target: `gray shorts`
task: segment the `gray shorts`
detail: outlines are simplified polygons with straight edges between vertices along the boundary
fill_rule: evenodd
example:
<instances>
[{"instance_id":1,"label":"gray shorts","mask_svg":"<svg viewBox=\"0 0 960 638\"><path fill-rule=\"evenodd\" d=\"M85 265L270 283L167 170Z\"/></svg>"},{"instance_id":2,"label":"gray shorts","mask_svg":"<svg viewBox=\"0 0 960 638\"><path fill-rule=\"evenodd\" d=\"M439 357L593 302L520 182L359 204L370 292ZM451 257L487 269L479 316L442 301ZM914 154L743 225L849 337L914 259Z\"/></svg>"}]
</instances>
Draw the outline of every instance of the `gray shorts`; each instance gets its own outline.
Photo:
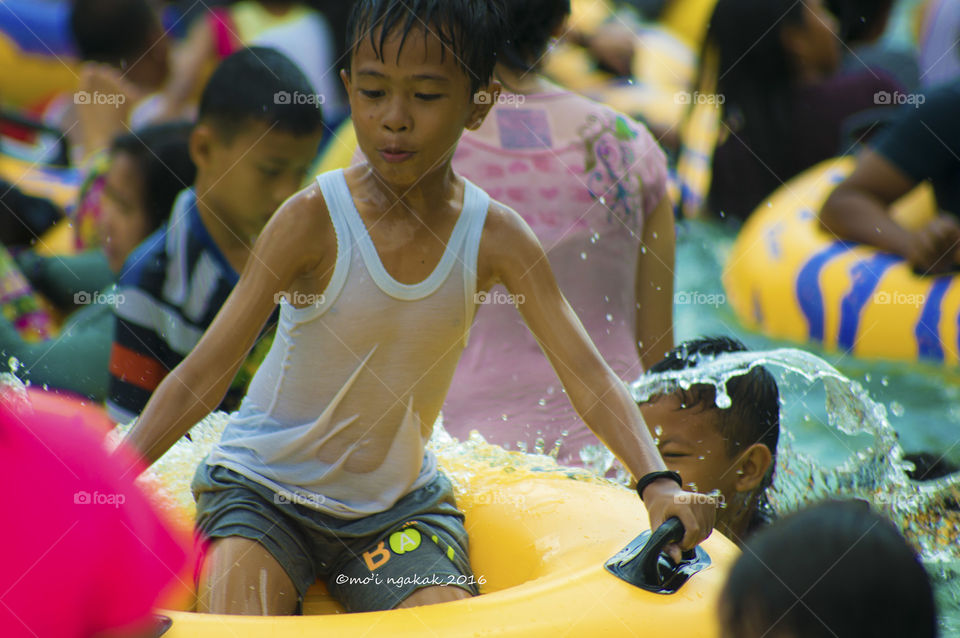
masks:
<instances>
[{"instance_id":1,"label":"gray shorts","mask_svg":"<svg viewBox=\"0 0 960 638\"><path fill-rule=\"evenodd\" d=\"M479 593L468 559L468 541L462 514L456 507L450 482L442 473L424 487L406 495L387 511L354 520L341 519L277 496L274 491L222 466L211 466L202 461L191 485L197 504L197 530L207 539L238 536L259 542L281 565L294 583L301 601L307 589L319 578L325 581L331 594L350 612L387 610L393 608L419 588L436 585L460 587L474 595Z\"/></svg>"}]
</instances>

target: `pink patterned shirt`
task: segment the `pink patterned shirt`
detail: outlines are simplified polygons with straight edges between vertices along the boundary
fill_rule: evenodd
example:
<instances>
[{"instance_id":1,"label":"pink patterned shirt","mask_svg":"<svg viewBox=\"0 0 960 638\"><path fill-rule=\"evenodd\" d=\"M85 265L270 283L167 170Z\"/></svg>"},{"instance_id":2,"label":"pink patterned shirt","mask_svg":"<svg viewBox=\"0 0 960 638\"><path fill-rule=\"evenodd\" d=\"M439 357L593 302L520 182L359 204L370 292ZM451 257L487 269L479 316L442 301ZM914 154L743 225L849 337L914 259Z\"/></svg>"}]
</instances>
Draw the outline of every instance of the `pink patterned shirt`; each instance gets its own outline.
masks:
<instances>
[{"instance_id":1,"label":"pink patterned shirt","mask_svg":"<svg viewBox=\"0 0 960 638\"><path fill-rule=\"evenodd\" d=\"M633 381L643 372L635 343L635 268L644 221L664 196L667 176L665 155L645 127L628 117L569 91L524 96L504 94L479 131L464 133L452 162L455 170L516 211L527 221L541 242L561 288L607 363L624 381ZM443 408L445 429L462 440L475 428L490 442L512 447L522 440L531 451L540 436L549 451L561 437L559 461L578 465L581 446L600 443L575 413L554 371L514 307L505 301L506 291L498 285L481 306Z\"/></svg>"}]
</instances>

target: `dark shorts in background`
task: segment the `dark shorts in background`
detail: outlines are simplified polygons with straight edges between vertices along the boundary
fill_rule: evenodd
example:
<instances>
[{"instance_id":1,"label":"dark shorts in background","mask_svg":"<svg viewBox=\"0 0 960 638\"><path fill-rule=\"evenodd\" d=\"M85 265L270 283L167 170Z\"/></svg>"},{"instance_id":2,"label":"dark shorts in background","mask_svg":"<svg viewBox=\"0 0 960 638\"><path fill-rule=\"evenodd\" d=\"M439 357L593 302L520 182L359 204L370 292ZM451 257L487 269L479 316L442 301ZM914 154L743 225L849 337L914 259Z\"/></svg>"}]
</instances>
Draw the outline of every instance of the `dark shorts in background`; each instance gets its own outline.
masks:
<instances>
[{"instance_id":1,"label":"dark shorts in background","mask_svg":"<svg viewBox=\"0 0 960 638\"><path fill-rule=\"evenodd\" d=\"M308 506L292 502L270 489L222 466L211 466L202 461L191 485L197 504L197 528L202 535L211 539L237 536L256 541L263 545L285 570L293 582L301 599L309 587L319 578L325 580L330 592L350 612L387 610L393 608L417 589L432 585L457 586L475 595L479 593L469 564L467 535L463 525L463 514L457 510L449 480L441 472L429 484L403 497L390 510L355 520L347 520L324 514Z\"/></svg>"}]
</instances>

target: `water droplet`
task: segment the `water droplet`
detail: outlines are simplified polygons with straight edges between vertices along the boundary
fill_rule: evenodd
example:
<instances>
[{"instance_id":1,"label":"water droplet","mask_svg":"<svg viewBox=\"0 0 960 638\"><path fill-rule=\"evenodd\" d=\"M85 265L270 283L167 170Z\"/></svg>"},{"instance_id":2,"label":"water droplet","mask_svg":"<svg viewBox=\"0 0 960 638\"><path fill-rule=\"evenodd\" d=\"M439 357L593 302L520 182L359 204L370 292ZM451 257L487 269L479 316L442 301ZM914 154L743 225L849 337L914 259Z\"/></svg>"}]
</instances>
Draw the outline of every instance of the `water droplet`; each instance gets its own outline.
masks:
<instances>
[{"instance_id":1,"label":"water droplet","mask_svg":"<svg viewBox=\"0 0 960 638\"><path fill-rule=\"evenodd\" d=\"M581 260L585 260L587 259L587 255L585 252L581 252L580 255Z\"/></svg>"},{"instance_id":2,"label":"water droplet","mask_svg":"<svg viewBox=\"0 0 960 638\"><path fill-rule=\"evenodd\" d=\"M610 302L609 296L605 295L604 297L604 301L608 303Z\"/></svg>"},{"instance_id":3,"label":"water droplet","mask_svg":"<svg viewBox=\"0 0 960 638\"><path fill-rule=\"evenodd\" d=\"M883 387L887 387L889 384L889 378L886 376L882 376L880 382Z\"/></svg>"},{"instance_id":4,"label":"water droplet","mask_svg":"<svg viewBox=\"0 0 960 638\"><path fill-rule=\"evenodd\" d=\"M502 414L501 416L501 420L503 421L507 421L508 420L508 416L506 414Z\"/></svg>"},{"instance_id":5,"label":"water droplet","mask_svg":"<svg viewBox=\"0 0 960 638\"><path fill-rule=\"evenodd\" d=\"M517 449L522 452L525 453L527 452L527 443L524 441L517 441Z\"/></svg>"},{"instance_id":6,"label":"water droplet","mask_svg":"<svg viewBox=\"0 0 960 638\"><path fill-rule=\"evenodd\" d=\"M601 196L599 199L599 203L600 203L603 205L607 204L606 203L605 197Z\"/></svg>"},{"instance_id":7,"label":"water droplet","mask_svg":"<svg viewBox=\"0 0 960 638\"><path fill-rule=\"evenodd\" d=\"M663 435L663 429L661 425L656 425L654 428L654 432L658 437Z\"/></svg>"},{"instance_id":8,"label":"water droplet","mask_svg":"<svg viewBox=\"0 0 960 638\"><path fill-rule=\"evenodd\" d=\"M705 460L705 456L703 455L699 455L698 458L698 460L702 461Z\"/></svg>"},{"instance_id":9,"label":"water droplet","mask_svg":"<svg viewBox=\"0 0 960 638\"><path fill-rule=\"evenodd\" d=\"M535 439L533 451L536 454L543 454L545 449L545 441L542 437L538 437Z\"/></svg>"},{"instance_id":10,"label":"water droplet","mask_svg":"<svg viewBox=\"0 0 960 638\"><path fill-rule=\"evenodd\" d=\"M655 239L659 238L658 237L658 233L655 231L653 232L652 233L652 237Z\"/></svg>"},{"instance_id":11,"label":"water droplet","mask_svg":"<svg viewBox=\"0 0 960 638\"><path fill-rule=\"evenodd\" d=\"M727 409L731 407L732 401L728 394L727 394L725 390L721 392L719 390L716 395L715 403L717 407L723 409Z\"/></svg>"},{"instance_id":12,"label":"water droplet","mask_svg":"<svg viewBox=\"0 0 960 638\"><path fill-rule=\"evenodd\" d=\"M892 401L890 404L890 409L893 414L898 417L902 417L905 412L905 408L900 402L896 401Z\"/></svg>"},{"instance_id":13,"label":"water droplet","mask_svg":"<svg viewBox=\"0 0 960 638\"><path fill-rule=\"evenodd\" d=\"M872 379L872 377L870 373L869 372L864 375L864 380L868 383L870 383Z\"/></svg>"},{"instance_id":14,"label":"water droplet","mask_svg":"<svg viewBox=\"0 0 960 638\"><path fill-rule=\"evenodd\" d=\"M641 245L640 250L641 254L645 254L647 253L647 249L646 246Z\"/></svg>"},{"instance_id":15,"label":"water droplet","mask_svg":"<svg viewBox=\"0 0 960 638\"><path fill-rule=\"evenodd\" d=\"M11 356L8 360L8 367L11 373L16 373L20 366L20 362L17 357Z\"/></svg>"},{"instance_id":16,"label":"water droplet","mask_svg":"<svg viewBox=\"0 0 960 638\"><path fill-rule=\"evenodd\" d=\"M696 492L698 488L697 487L696 483L692 482L691 481L688 485L690 491Z\"/></svg>"},{"instance_id":17,"label":"water droplet","mask_svg":"<svg viewBox=\"0 0 960 638\"><path fill-rule=\"evenodd\" d=\"M538 405L542 407L546 405L546 400L543 398L542 398L538 401Z\"/></svg>"},{"instance_id":18,"label":"water droplet","mask_svg":"<svg viewBox=\"0 0 960 638\"><path fill-rule=\"evenodd\" d=\"M593 244L597 243L600 237L599 233L596 232L595 231L591 237L590 242Z\"/></svg>"},{"instance_id":19,"label":"water droplet","mask_svg":"<svg viewBox=\"0 0 960 638\"><path fill-rule=\"evenodd\" d=\"M547 395L549 396L554 394L555 393L555 389L554 386L548 386L547 391Z\"/></svg>"},{"instance_id":20,"label":"water droplet","mask_svg":"<svg viewBox=\"0 0 960 638\"><path fill-rule=\"evenodd\" d=\"M613 322L613 316L609 313L608 312L605 316L607 322Z\"/></svg>"}]
</instances>

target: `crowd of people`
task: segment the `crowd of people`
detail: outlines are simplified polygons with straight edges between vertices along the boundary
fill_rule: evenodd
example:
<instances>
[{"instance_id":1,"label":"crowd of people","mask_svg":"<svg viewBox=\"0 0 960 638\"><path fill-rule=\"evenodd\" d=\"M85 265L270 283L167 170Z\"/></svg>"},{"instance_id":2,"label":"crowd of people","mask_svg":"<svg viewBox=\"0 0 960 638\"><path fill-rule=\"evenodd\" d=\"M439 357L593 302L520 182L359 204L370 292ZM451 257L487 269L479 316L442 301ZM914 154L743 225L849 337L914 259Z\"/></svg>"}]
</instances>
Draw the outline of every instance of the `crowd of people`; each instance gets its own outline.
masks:
<instances>
[{"instance_id":1,"label":"crowd of people","mask_svg":"<svg viewBox=\"0 0 960 638\"><path fill-rule=\"evenodd\" d=\"M669 185L677 148L658 142L640 111L626 114L558 83L545 64L558 40L580 48L611 81L629 74L645 51L633 26L686 1L605 3L602 19L578 24L584 3L567 0L358 0L349 3L248 0L197 7L138 0L73 0L67 17L80 70L77 87L32 106L34 161L50 161L57 145L83 179L67 212L12 185L2 197L1 292L18 291L15 299L0 298L0 352L30 384L104 403L113 423L136 423L112 456L71 420L35 416L20 408L21 393L0 389L0 467L15 487L29 470L51 491L44 508L35 499L3 534L4 555L24 563L0 582L0 625L17 635L154 635L161 629L149 611L188 559L184 543L146 503L131 481L215 409L231 412L222 439L195 473L196 529L203 541L195 581L199 611L236 614L295 614L310 586L320 578L347 611L371 611L447 602L478 595L477 586L421 587L405 576L470 576L468 535L449 482L427 445L437 421L459 439L476 429L493 444L551 449L561 464L583 465L586 450L604 445L620 460L656 528L672 516L684 523L684 538L667 550L676 559L716 530L745 550L722 592L718 617L724 636L933 636L937 632L931 584L919 558L892 524L861 503L829 502L777 520L764 495L775 478L781 400L774 375L759 365L726 382L731 405L720 408L715 385L694 385L635 401L627 386L641 376L688 369L747 347L730 336L705 336L674 344L675 215ZM960 102L960 14L948 0L926 2L917 51L885 39L895 0L718 0L692 49L703 62L690 87L713 87L719 127L707 199L709 214L743 220L777 187L823 159L857 152L857 169L835 189L819 215L822 226L837 236L901 255L923 274L950 272L960 261L960 144L952 117ZM373 571L360 557L397 529L412 526L436 540L381 567L406 588L343 584L332 576ZM942 214L924 228L908 230L889 217L892 202L929 179ZM91 598L113 603L47 615L48 587L67 568ZM80 493L124 495L125 508L69 510L67 498ZM51 253L44 239L66 223L70 250ZM318 161L347 149L348 164L321 173Z\"/></svg>"}]
</instances>

